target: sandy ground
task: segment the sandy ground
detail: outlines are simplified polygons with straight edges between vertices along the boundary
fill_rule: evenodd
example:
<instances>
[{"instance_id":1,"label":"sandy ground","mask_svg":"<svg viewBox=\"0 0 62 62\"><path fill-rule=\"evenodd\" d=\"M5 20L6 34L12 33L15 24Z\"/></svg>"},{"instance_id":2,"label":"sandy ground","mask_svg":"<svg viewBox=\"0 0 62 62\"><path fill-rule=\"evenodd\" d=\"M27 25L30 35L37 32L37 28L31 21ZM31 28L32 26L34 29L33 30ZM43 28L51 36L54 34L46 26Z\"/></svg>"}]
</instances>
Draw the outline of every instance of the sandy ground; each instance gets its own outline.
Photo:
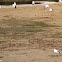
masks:
<instances>
[{"instance_id":1,"label":"sandy ground","mask_svg":"<svg viewBox=\"0 0 62 62\"><path fill-rule=\"evenodd\" d=\"M33 32L34 33L23 32L25 33L25 37L23 38L16 37L15 38L16 34L14 36L14 39L13 37L9 37L8 35L10 35L14 34L14 33L11 32L11 30L9 30L6 34L2 35L4 34L1 34L3 32L0 32L0 59L1 60L0 62L62 62L62 55L60 54L56 54L53 52L54 48L56 48L60 50L62 53L62 47L61 49L62 45L62 3L58 4L50 5L50 8L44 9L44 4L42 7L41 5L37 6L32 6L28 7L30 6L24 7L17 7L16 9L12 8L1 8L0 11L0 29L3 30L9 29L9 28L14 27L20 27L20 29L22 25L25 30L23 23L24 24L31 24L33 22L43 22L47 24L51 25L51 27L42 27L38 25L39 26L34 26L38 29L42 29L41 28L45 31L41 32L35 32L37 33ZM55 10L51 12L49 10L51 8ZM28 34L32 34L30 36L26 35ZM7 42L2 42L3 40ZM18 35L20 34L17 34L17 36ZM15 32L15 30L13 31ZM7 34L8 32L8 34L7 36ZM40 28L37 28L38 27ZM34 36L31 36L32 35Z\"/></svg>"}]
</instances>

